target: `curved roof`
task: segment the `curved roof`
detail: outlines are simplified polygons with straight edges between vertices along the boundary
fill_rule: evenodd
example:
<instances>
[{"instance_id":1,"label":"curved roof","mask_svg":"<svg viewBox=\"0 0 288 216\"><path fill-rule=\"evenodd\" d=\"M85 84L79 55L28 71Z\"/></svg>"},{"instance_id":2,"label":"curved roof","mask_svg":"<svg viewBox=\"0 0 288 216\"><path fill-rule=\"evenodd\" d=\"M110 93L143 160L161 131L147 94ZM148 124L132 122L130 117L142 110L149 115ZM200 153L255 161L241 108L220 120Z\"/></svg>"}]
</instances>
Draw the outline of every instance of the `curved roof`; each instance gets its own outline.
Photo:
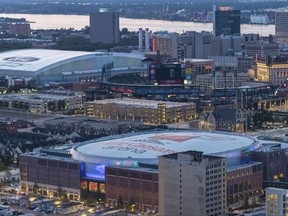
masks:
<instances>
[{"instance_id":1,"label":"curved roof","mask_svg":"<svg viewBox=\"0 0 288 216\"><path fill-rule=\"evenodd\" d=\"M121 53L99 52L93 52L71 51L56 50L42 49L24 49L20 50L16 50L3 52L0 53L0 70L9 70L22 71L37 72L41 71L46 68L55 65L59 65L59 63L66 63L70 61L83 59L87 58L111 56L119 56L139 58L141 59L144 56L134 54L126 53Z\"/></svg>"},{"instance_id":2,"label":"curved roof","mask_svg":"<svg viewBox=\"0 0 288 216\"><path fill-rule=\"evenodd\" d=\"M233 158L239 156L238 153L244 150L253 150L259 147L259 142L253 138L242 135L209 132L189 131L182 131L172 132L148 133L130 136L124 136L123 138L104 140L106 141L91 141L76 145L71 151L73 159L94 163L96 161L100 163L102 158L104 162L109 159L143 161L155 160L159 156L179 152L192 150L201 151L209 155L215 155Z\"/></svg>"}]
</instances>

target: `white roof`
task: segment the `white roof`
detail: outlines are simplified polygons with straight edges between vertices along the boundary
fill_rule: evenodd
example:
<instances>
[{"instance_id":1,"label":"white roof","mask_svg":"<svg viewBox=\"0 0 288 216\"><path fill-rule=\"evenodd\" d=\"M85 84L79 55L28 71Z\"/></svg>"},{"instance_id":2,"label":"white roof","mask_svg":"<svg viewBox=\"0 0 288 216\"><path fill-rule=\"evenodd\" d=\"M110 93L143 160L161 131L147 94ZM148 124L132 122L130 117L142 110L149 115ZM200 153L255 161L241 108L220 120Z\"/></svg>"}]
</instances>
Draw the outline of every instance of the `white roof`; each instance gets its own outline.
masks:
<instances>
[{"instance_id":1,"label":"white roof","mask_svg":"<svg viewBox=\"0 0 288 216\"><path fill-rule=\"evenodd\" d=\"M3 52L0 53L0 70L9 70L22 71L37 72L42 70L55 64L59 64L61 62L68 62L74 59L80 60L81 59L96 57L115 56L126 56L142 58L142 56L134 54L126 53L121 53L99 52L94 52L72 51L55 50L43 49L23 49L21 50L15 50Z\"/></svg>"},{"instance_id":2,"label":"white roof","mask_svg":"<svg viewBox=\"0 0 288 216\"><path fill-rule=\"evenodd\" d=\"M58 62L69 59L77 57L90 55L92 54L88 52L72 51L53 50L43 49L24 49L22 50L16 50L4 52L0 52L0 69L12 70L27 71L33 71L35 72L45 67Z\"/></svg>"},{"instance_id":3,"label":"white roof","mask_svg":"<svg viewBox=\"0 0 288 216\"><path fill-rule=\"evenodd\" d=\"M124 136L123 138L106 140L98 142L94 140L83 144L77 145L71 151L74 159L86 162L92 162L94 158L133 159L155 159L159 156L179 152L194 150L204 152L204 154L224 156L227 157L235 157L239 156L237 152L248 149L252 150L260 146L259 141L243 135L238 135L232 134L207 132L191 131L178 131L176 132L166 132L156 133L158 132L128 136Z\"/></svg>"}]
</instances>

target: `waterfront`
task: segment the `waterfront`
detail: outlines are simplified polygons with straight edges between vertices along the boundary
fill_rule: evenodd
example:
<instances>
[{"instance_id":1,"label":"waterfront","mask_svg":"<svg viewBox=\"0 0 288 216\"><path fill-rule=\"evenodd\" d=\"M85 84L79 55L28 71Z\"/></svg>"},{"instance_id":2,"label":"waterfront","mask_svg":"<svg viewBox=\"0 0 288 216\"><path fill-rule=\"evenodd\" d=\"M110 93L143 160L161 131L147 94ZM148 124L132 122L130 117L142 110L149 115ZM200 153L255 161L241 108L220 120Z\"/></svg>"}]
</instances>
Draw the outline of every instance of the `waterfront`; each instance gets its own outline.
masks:
<instances>
[{"instance_id":1,"label":"waterfront","mask_svg":"<svg viewBox=\"0 0 288 216\"><path fill-rule=\"evenodd\" d=\"M31 22L31 29L50 29L73 28L79 30L84 27L89 25L89 15L57 15L35 14L7 14L1 13L0 17L19 18L26 18L26 20ZM185 31L195 31L199 32L204 31L212 32L212 23L202 23L188 22L172 21L154 20L142 19L120 18L120 29L124 28L128 28L129 31L138 31L139 28L149 28L153 32L161 30L166 30L170 32L176 32L181 33ZM250 33L259 33L260 35L267 36L270 34L275 34L275 25L257 25L241 24L241 34Z\"/></svg>"}]
</instances>

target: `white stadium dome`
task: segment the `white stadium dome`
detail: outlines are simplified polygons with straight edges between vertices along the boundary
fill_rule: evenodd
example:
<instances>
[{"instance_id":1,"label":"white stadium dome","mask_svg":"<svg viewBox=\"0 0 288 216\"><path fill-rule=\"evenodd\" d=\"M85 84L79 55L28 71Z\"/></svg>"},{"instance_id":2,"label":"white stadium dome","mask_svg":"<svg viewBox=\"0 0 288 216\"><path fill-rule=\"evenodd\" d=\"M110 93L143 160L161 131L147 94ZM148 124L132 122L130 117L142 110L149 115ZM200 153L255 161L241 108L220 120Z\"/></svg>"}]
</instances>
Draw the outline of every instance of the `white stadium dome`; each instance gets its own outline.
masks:
<instances>
[{"instance_id":1,"label":"white stadium dome","mask_svg":"<svg viewBox=\"0 0 288 216\"><path fill-rule=\"evenodd\" d=\"M108 137L89 141L77 144L71 149L72 158L85 163L86 171L87 175L104 177L105 166L138 167L138 163L158 164L158 156L186 151L201 151L207 155L219 156L227 158L228 166L233 164L238 161L243 153L249 151L253 151L261 145L259 141L255 138L240 134L213 132L191 131L167 131L165 132L153 132L116 136L114 138Z\"/></svg>"},{"instance_id":2,"label":"white stadium dome","mask_svg":"<svg viewBox=\"0 0 288 216\"><path fill-rule=\"evenodd\" d=\"M78 81L80 76L87 76L98 75L99 77L103 65L108 63L113 62L115 70L116 69L142 68L142 63L143 55L139 54L123 53L97 52L66 51L60 50L35 49L25 49L21 50L17 50L2 52L0 54L0 76L7 76L20 78L28 77L35 78L37 85L43 85L50 82Z\"/></svg>"}]
</instances>

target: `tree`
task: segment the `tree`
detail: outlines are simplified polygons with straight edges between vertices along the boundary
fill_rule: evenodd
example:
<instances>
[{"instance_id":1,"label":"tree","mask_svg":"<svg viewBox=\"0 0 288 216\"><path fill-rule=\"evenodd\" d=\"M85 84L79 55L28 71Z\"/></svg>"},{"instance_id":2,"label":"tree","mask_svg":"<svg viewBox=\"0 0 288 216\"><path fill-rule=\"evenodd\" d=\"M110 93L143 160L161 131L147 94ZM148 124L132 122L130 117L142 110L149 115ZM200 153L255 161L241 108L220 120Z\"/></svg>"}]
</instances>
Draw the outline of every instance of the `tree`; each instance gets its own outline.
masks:
<instances>
[{"instance_id":1,"label":"tree","mask_svg":"<svg viewBox=\"0 0 288 216\"><path fill-rule=\"evenodd\" d=\"M22 110L24 109L24 103L25 102L21 101L19 103L19 109Z\"/></svg>"},{"instance_id":2,"label":"tree","mask_svg":"<svg viewBox=\"0 0 288 216\"><path fill-rule=\"evenodd\" d=\"M57 106L58 110L62 110L65 109L66 104L64 100L59 100Z\"/></svg>"},{"instance_id":3,"label":"tree","mask_svg":"<svg viewBox=\"0 0 288 216\"><path fill-rule=\"evenodd\" d=\"M24 108L27 112L29 110L30 106L28 102L25 102L24 104Z\"/></svg>"},{"instance_id":4,"label":"tree","mask_svg":"<svg viewBox=\"0 0 288 216\"><path fill-rule=\"evenodd\" d=\"M121 32L119 33L122 35L129 34L128 28L122 28Z\"/></svg>"},{"instance_id":5,"label":"tree","mask_svg":"<svg viewBox=\"0 0 288 216\"><path fill-rule=\"evenodd\" d=\"M0 162L0 171L2 171L6 170L7 167L5 165L1 159Z\"/></svg>"},{"instance_id":6,"label":"tree","mask_svg":"<svg viewBox=\"0 0 288 216\"><path fill-rule=\"evenodd\" d=\"M34 183L33 188L33 193L35 194L39 194L39 190L40 188L37 183Z\"/></svg>"},{"instance_id":7,"label":"tree","mask_svg":"<svg viewBox=\"0 0 288 216\"><path fill-rule=\"evenodd\" d=\"M4 101L3 106L6 108L10 107L9 106L9 102L8 101Z\"/></svg>"},{"instance_id":8,"label":"tree","mask_svg":"<svg viewBox=\"0 0 288 216\"><path fill-rule=\"evenodd\" d=\"M260 109L260 110L254 113L253 118L253 122L255 127L257 127L261 128L263 123L266 122L274 122L273 115L272 117L272 112L270 111L268 111L264 109Z\"/></svg>"},{"instance_id":9,"label":"tree","mask_svg":"<svg viewBox=\"0 0 288 216\"><path fill-rule=\"evenodd\" d=\"M10 170L8 168L5 172L5 176L6 182L9 182L11 178L12 174Z\"/></svg>"},{"instance_id":10,"label":"tree","mask_svg":"<svg viewBox=\"0 0 288 216\"><path fill-rule=\"evenodd\" d=\"M58 197L62 200L66 200L67 202L68 198L67 193L59 186L58 185L57 194L58 192Z\"/></svg>"},{"instance_id":11,"label":"tree","mask_svg":"<svg viewBox=\"0 0 288 216\"><path fill-rule=\"evenodd\" d=\"M18 101L13 101L12 103L12 107L16 109L18 109L19 106Z\"/></svg>"},{"instance_id":12,"label":"tree","mask_svg":"<svg viewBox=\"0 0 288 216\"><path fill-rule=\"evenodd\" d=\"M85 34L89 34L90 32L90 27L89 26L85 26L82 30L84 33Z\"/></svg>"},{"instance_id":13,"label":"tree","mask_svg":"<svg viewBox=\"0 0 288 216\"><path fill-rule=\"evenodd\" d=\"M244 195L244 207L243 205L244 209L248 209L249 207L249 196L246 192Z\"/></svg>"},{"instance_id":14,"label":"tree","mask_svg":"<svg viewBox=\"0 0 288 216\"><path fill-rule=\"evenodd\" d=\"M97 200L93 198L89 197L86 201L86 205L89 207L90 207L94 206L97 202Z\"/></svg>"},{"instance_id":15,"label":"tree","mask_svg":"<svg viewBox=\"0 0 288 216\"><path fill-rule=\"evenodd\" d=\"M118 209L122 209L123 207L123 200L121 195L119 195L117 199L117 205Z\"/></svg>"},{"instance_id":16,"label":"tree","mask_svg":"<svg viewBox=\"0 0 288 216\"><path fill-rule=\"evenodd\" d=\"M48 101L47 105L48 107L48 111L52 111L52 112L56 110L56 106L55 101Z\"/></svg>"}]
</instances>

